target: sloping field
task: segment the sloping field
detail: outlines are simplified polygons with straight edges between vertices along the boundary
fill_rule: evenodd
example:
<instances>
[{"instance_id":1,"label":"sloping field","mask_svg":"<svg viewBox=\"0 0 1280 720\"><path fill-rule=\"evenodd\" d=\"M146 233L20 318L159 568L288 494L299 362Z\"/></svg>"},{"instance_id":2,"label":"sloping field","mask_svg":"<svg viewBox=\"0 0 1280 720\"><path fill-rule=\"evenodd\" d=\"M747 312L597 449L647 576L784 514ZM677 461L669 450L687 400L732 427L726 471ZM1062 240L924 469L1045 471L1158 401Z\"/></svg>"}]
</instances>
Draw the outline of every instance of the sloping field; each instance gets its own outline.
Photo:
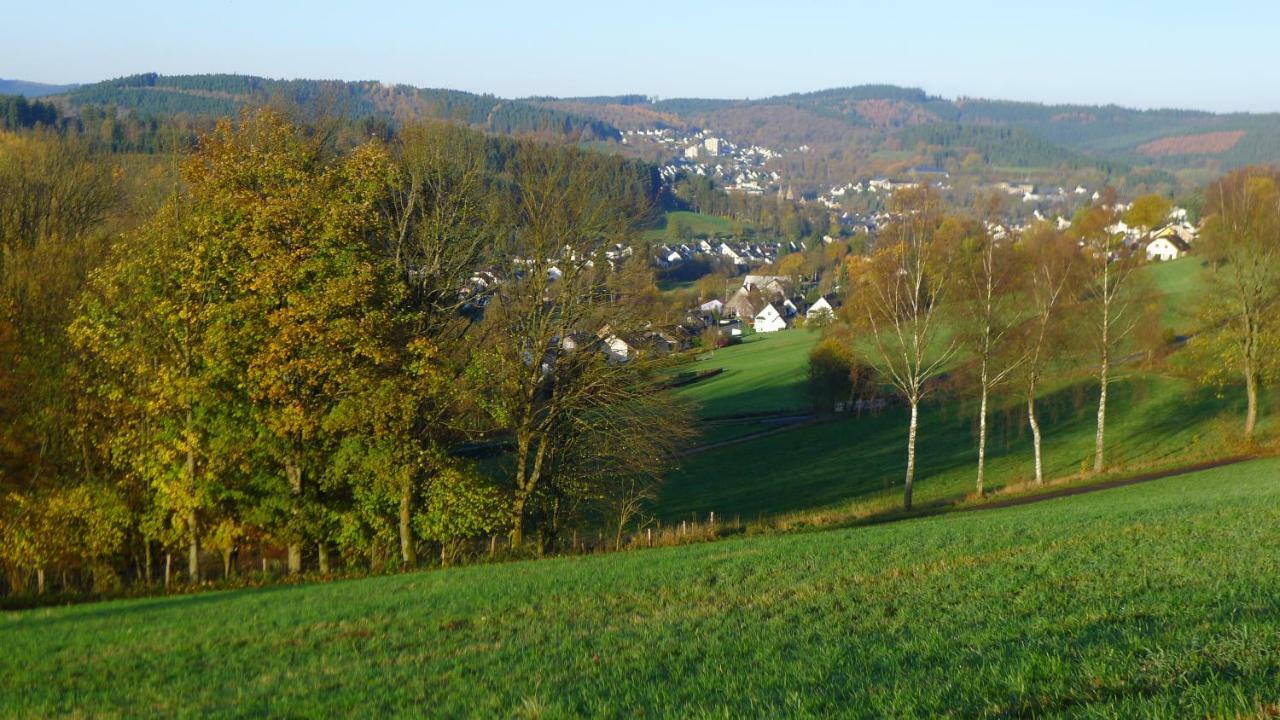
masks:
<instances>
[{"instance_id":1,"label":"sloping field","mask_svg":"<svg viewBox=\"0 0 1280 720\"><path fill-rule=\"evenodd\" d=\"M904 409L891 407L877 417L842 417L686 456L664 485L656 507L659 517L670 520L707 516L713 510L719 517L748 519L820 510L855 515L898 507L904 480L908 423ZM1108 467L1157 468L1222 456L1243 422L1242 395L1236 391L1222 395L1186 381L1150 374L1134 374L1111 385L1107 429ZM976 463L975 408L954 402L925 407L920 422L915 500L921 504L955 501L974 491ZM1095 443L1097 383L1079 382L1042 395L1039 404L1046 478L1073 476L1090 467ZM1033 479L1032 447L1022 399L1006 398L992 410L986 486L993 490Z\"/></svg>"},{"instance_id":2,"label":"sloping field","mask_svg":"<svg viewBox=\"0 0 1280 720\"><path fill-rule=\"evenodd\" d=\"M0 616L0 715L10 717L88 716L493 717L1203 717L1270 716L1280 701L1280 463L1267 460L1021 507L846 530L749 538L678 548L410 574L364 580L27 611Z\"/></svg>"},{"instance_id":3,"label":"sloping field","mask_svg":"<svg viewBox=\"0 0 1280 720\"><path fill-rule=\"evenodd\" d=\"M807 391L808 354L820 338L820 334L802 329L793 329L749 336L742 344L719 349L704 355L686 369L694 371L722 369L723 373L680 389L681 395L700 404L700 416L711 418L752 413L807 411L811 403Z\"/></svg>"}]
</instances>

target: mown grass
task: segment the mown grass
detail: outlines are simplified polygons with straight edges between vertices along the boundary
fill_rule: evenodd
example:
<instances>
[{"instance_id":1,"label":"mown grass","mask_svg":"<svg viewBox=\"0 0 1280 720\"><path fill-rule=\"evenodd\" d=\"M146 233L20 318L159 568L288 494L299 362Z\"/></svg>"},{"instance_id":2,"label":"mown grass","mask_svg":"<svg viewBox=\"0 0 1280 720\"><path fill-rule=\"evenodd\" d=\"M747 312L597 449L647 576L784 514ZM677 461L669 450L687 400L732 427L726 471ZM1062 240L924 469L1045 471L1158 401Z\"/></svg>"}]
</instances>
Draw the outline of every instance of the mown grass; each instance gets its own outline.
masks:
<instances>
[{"instance_id":1,"label":"mown grass","mask_svg":"<svg viewBox=\"0 0 1280 720\"><path fill-rule=\"evenodd\" d=\"M1226 717L1275 713L1280 686L1280 461L1267 460L1028 506L837 531L763 536L669 549L447 570L310 586L291 586L10 613L0 616L0 715L9 717L90 716L167 717L206 715L317 717Z\"/></svg>"},{"instance_id":2,"label":"mown grass","mask_svg":"<svg viewBox=\"0 0 1280 720\"><path fill-rule=\"evenodd\" d=\"M819 334L801 328L748 336L742 344L719 349L705 354L685 369L691 371L723 369L723 373L680 389L680 395L699 404L699 414L706 418L765 412L807 411L811 403L807 391L808 354L820 338Z\"/></svg>"}]
</instances>

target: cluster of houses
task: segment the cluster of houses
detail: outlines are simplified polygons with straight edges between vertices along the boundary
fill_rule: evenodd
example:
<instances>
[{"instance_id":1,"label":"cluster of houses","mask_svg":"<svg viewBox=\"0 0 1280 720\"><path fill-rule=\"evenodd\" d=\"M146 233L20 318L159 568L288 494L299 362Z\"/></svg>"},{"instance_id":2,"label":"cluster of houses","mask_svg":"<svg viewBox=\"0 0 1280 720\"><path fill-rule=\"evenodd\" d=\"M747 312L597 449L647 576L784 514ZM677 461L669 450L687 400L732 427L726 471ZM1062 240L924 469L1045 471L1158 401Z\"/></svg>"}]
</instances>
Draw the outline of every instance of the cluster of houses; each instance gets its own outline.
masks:
<instances>
[{"instance_id":1,"label":"cluster of houses","mask_svg":"<svg viewBox=\"0 0 1280 720\"><path fill-rule=\"evenodd\" d=\"M697 320L705 327L727 327L732 335L740 334L742 326L748 326L758 333L776 332L793 326L798 318L803 317L807 320L828 319L834 318L834 308L829 298L821 297L812 304L807 304L792 278L786 276L749 274L743 277L741 284L731 288L724 299L713 299L700 305L697 312Z\"/></svg>"},{"instance_id":2,"label":"cluster of houses","mask_svg":"<svg viewBox=\"0 0 1280 720\"><path fill-rule=\"evenodd\" d=\"M703 239L684 243L659 245L654 250L653 264L660 269L669 269L698 258L718 258L723 262L742 268L776 262L778 258L789 253L806 251L805 241L747 241L730 238L726 239Z\"/></svg>"},{"instance_id":3,"label":"cluster of houses","mask_svg":"<svg viewBox=\"0 0 1280 720\"><path fill-rule=\"evenodd\" d=\"M671 154L671 159L659 168L659 173L664 182L673 182L683 173L712 178L720 182L725 191L755 195L765 194L766 188L784 183L782 175L775 170L766 170L765 165L771 159L779 156L780 152L758 145L738 145L709 131L700 130L691 134L678 134L670 128L657 128L625 131L622 138L623 144L641 145L646 143L665 147Z\"/></svg>"}]
</instances>

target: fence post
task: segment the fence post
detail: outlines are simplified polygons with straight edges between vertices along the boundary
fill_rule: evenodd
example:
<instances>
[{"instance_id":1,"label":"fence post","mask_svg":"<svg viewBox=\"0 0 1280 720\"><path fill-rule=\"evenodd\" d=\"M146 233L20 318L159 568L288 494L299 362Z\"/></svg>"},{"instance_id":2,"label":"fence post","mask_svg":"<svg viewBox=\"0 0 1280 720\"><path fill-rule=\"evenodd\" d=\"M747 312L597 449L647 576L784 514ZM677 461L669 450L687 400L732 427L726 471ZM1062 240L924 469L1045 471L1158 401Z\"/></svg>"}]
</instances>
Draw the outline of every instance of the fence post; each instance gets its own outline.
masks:
<instances>
[{"instance_id":1,"label":"fence post","mask_svg":"<svg viewBox=\"0 0 1280 720\"><path fill-rule=\"evenodd\" d=\"M652 546L652 527L646 528L647 542L647 546L651 548Z\"/></svg>"},{"instance_id":2,"label":"fence post","mask_svg":"<svg viewBox=\"0 0 1280 720\"><path fill-rule=\"evenodd\" d=\"M715 523L715 512L711 510L710 515L709 522L713 527Z\"/></svg>"},{"instance_id":3,"label":"fence post","mask_svg":"<svg viewBox=\"0 0 1280 720\"><path fill-rule=\"evenodd\" d=\"M491 535L489 547L489 555L491 559L495 556L496 548L496 535Z\"/></svg>"}]
</instances>

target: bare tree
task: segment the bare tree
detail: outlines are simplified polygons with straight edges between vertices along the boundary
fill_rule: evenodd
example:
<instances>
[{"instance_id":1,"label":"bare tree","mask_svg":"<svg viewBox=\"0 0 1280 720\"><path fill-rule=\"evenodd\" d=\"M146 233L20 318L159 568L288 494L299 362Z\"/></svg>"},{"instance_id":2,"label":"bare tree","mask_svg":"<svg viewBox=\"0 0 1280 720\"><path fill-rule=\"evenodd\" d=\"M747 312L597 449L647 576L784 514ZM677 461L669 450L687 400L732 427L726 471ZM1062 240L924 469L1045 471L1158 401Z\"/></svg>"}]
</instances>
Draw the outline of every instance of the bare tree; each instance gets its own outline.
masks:
<instances>
[{"instance_id":1,"label":"bare tree","mask_svg":"<svg viewBox=\"0 0 1280 720\"><path fill-rule=\"evenodd\" d=\"M409 291L405 343L422 347L424 343L447 361L436 364L441 373L454 373L444 388L453 386L466 362L464 336L472 327L473 314L463 312L464 308L482 304L489 289L470 281L485 259L501 225L497 206L485 185L486 139L458 126L431 122L406 125L400 132L393 148L396 166L383 207L385 227L380 250L393 262ZM421 383L405 391L417 394L419 401L409 415L399 418L398 440L438 450L461 436L455 393L432 391L432 385ZM417 479L413 474L402 473L390 480L399 499L398 527L401 561L408 567L416 562L411 523ZM422 470L446 478L450 476L429 465ZM439 453L417 453L406 447L416 457L436 457Z\"/></svg>"},{"instance_id":2,"label":"bare tree","mask_svg":"<svg viewBox=\"0 0 1280 720\"><path fill-rule=\"evenodd\" d=\"M631 220L609 194L607 180L579 155L529 146L522 148L518 175L517 222L504 279L485 313L488 339L486 349L473 357L473 372L484 374L482 405L499 428L511 435L515 450L510 506L511 545L521 546L532 500L585 464L598 466L600 455L655 429L668 429L679 422L674 417L635 418L636 409L648 407L654 391L649 372L650 364L636 349L650 319L642 315L647 304L634 294L647 294L649 289L614 272L603 251L627 235Z\"/></svg>"},{"instance_id":3,"label":"bare tree","mask_svg":"<svg viewBox=\"0 0 1280 720\"><path fill-rule=\"evenodd\" d=\"M956 352L957 340L940 322L941 304L953 278L948 252L956 229L947 225L939 196L929 188L903 190L892 197L890 207L897 217L880 237L881 247L862 268L858 282L859 293L855 301L874 345L867 359L887 383L907 401L910 412L903 508L910 510L915 472L919 406Z\"/></svg>"}]
</instances>

